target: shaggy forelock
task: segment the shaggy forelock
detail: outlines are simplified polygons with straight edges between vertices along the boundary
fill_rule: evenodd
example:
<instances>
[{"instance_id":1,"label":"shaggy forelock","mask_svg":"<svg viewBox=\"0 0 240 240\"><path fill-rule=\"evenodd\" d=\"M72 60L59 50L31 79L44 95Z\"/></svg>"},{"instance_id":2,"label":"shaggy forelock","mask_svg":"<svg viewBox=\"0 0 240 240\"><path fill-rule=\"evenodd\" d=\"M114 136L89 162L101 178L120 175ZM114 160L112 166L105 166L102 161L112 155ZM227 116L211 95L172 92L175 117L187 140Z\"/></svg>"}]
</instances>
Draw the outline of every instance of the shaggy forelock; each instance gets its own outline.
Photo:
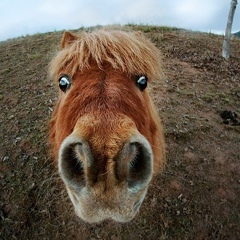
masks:
<instances>
[{"instance_id":1,"label":"shaggy forelock","mask_svg":"<svg viewBox=\"0 0 240 240\"><path fill-rule=\"evenodd\" d=\"M145 74L151 79L161 79L162 75L162 63L159 51L153 44L140 33L133 33L121 31L115 31L99 30L91 33L83 32L76 41L59 51L50 64L50 75L54 78L62 71L66 71L73 76L76 71L84 71L85 68L90 68L91 64L95 62L100 69L103 69L104 64L108 63L115 69L119 69L129 74L136 75Z\"/></svg>"}]
</instances>

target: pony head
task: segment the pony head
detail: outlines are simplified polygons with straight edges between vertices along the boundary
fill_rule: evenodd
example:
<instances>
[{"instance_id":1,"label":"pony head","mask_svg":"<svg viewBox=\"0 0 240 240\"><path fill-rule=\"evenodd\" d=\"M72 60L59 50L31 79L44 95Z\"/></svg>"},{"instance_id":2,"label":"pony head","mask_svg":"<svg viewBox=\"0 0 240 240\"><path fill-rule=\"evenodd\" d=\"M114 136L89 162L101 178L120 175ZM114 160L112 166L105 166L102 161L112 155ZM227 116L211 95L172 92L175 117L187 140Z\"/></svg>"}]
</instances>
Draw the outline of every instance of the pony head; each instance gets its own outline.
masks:
<instances>
[{"instance_id":1,"label":"pony head","mask_svg":"<svg viewBox=\"0 0 240 240\"><path fill-rule=\"evenodd\" d=\"M131 33L120 31L113 31L99 30L91 33L83 33L77 36L69 32L64 33L61 43L61 49L50 63L50 74L59 88L59 98L53 114L50 126L50 139L55 160L57 162L60 175L66 187L69 196L74 206L77 216L90 223L110 219L121 222L130 221L136 214L143 201L150 183L154 174L163 168L165 150L163 133L160 121L149 95L147 85L153 80L159 80L162 76L162 69L161 60L158 49L140 33Z\"/></svg>"}]
</instances>

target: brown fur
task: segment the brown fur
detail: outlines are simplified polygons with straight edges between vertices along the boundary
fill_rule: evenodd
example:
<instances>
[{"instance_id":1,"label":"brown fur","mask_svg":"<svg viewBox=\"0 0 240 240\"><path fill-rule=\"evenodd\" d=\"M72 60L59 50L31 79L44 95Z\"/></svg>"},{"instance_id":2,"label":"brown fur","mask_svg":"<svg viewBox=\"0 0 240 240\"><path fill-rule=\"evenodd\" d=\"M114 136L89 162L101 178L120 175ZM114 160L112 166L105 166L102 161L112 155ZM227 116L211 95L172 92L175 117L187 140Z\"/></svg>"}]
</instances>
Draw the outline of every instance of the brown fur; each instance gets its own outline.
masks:
<instances>
[{"instance_id":1,"label":"brown fur","mask_svg":"<svg viewBox=\"0 0 240 240\"><path fill-rule=\"evenodd\" d=\"M150 80L159 80L162 76L162 70L161 59L158 51L151 42L138 33L136 34L119 31L107 31L101 30L90 33L83 33L78 37L68 32L64 34L61 44L62 48L50 64L50 73L56 82L60 75L65 74L70 75L72 84L71 88L65 93L60 92L59 99L54 112L50 127L50 140L52 144L54 157L56 161L59 157L59 150L61 145L65 138L72 134L80 136L83 141L87 141L90 147L94 159L98 159L97 167L96 171L89 172L85 170L86 179L95 179L97 183L93 188L96 196L103 198L105 203L107 198L111 199L116 191L118 182L122 178L116 175L116 167L118 164L116 161L119 157L123 145L135 134L141 133L149 142L153 151L154 161L154 169L155 173L163 168L165 159L165 150L163 132L160 121L147 90L141 91L135 86L136 76L142 74L147 76ZM135 156L130 154L126 161L131 161L131 156ZM107 194L102 195L104 190ZM84 157L79 155L79 159Z\"/></svg>"}]
</instances>

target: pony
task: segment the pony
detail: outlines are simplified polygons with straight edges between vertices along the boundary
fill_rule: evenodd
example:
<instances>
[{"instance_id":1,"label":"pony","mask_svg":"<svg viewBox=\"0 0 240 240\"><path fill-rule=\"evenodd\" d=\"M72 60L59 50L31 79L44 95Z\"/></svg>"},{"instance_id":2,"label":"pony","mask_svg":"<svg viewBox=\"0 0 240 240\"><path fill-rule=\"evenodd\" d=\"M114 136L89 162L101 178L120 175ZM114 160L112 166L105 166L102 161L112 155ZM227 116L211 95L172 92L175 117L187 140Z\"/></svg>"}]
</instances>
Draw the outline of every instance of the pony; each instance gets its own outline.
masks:
<instances>
[{"instance_id":1,"label":"pony","mask_svg":"<svg viewBox=\"0 0 240 240\"><path fill-rule=\"evenodd\" d=\"M98 222L109 219L119 222L127 222L133 219L137 213L145 197L149 185L154 175L163 170L165 159L165 144L162 124L149 94L148 85L152 81L162 80L163 70L161 56L158 49L141 33L128 32L121 30L111 30L101 29L90 32L82 32L78 35L67 31L63 33L60 49L50 63L49 70L50 76L59 89L59 96L50 123L49 135L53 157L76 213L79 218L90 223Z\"/></svg>"}]
</instances>

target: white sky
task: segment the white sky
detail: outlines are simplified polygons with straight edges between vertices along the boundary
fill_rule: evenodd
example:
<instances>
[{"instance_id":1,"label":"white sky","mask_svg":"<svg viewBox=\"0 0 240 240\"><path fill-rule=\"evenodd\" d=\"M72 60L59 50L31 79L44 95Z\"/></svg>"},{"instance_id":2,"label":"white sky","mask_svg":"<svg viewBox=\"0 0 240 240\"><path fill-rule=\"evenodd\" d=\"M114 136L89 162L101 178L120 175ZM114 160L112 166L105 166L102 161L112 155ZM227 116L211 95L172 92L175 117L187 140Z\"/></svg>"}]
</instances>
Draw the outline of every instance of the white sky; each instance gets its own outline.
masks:
<instances>
[{"instance_id":1,"label":"white sky","mask_svg":"<svg viewBox=\"0 0 240 240\"><path fill-rule=\"evenodd\" d=\"M231 0L62 0L0 0L0 41L15 37L22 36L29 34L42 33L56 30L73 29L98 25L117 24L126 24L130 23L156 25L177 27L200 31L220 33L224 33L227 21ZM232 32L240 31L240 2L238 3L234 18Z\"/></svg>"}]
</instances>

